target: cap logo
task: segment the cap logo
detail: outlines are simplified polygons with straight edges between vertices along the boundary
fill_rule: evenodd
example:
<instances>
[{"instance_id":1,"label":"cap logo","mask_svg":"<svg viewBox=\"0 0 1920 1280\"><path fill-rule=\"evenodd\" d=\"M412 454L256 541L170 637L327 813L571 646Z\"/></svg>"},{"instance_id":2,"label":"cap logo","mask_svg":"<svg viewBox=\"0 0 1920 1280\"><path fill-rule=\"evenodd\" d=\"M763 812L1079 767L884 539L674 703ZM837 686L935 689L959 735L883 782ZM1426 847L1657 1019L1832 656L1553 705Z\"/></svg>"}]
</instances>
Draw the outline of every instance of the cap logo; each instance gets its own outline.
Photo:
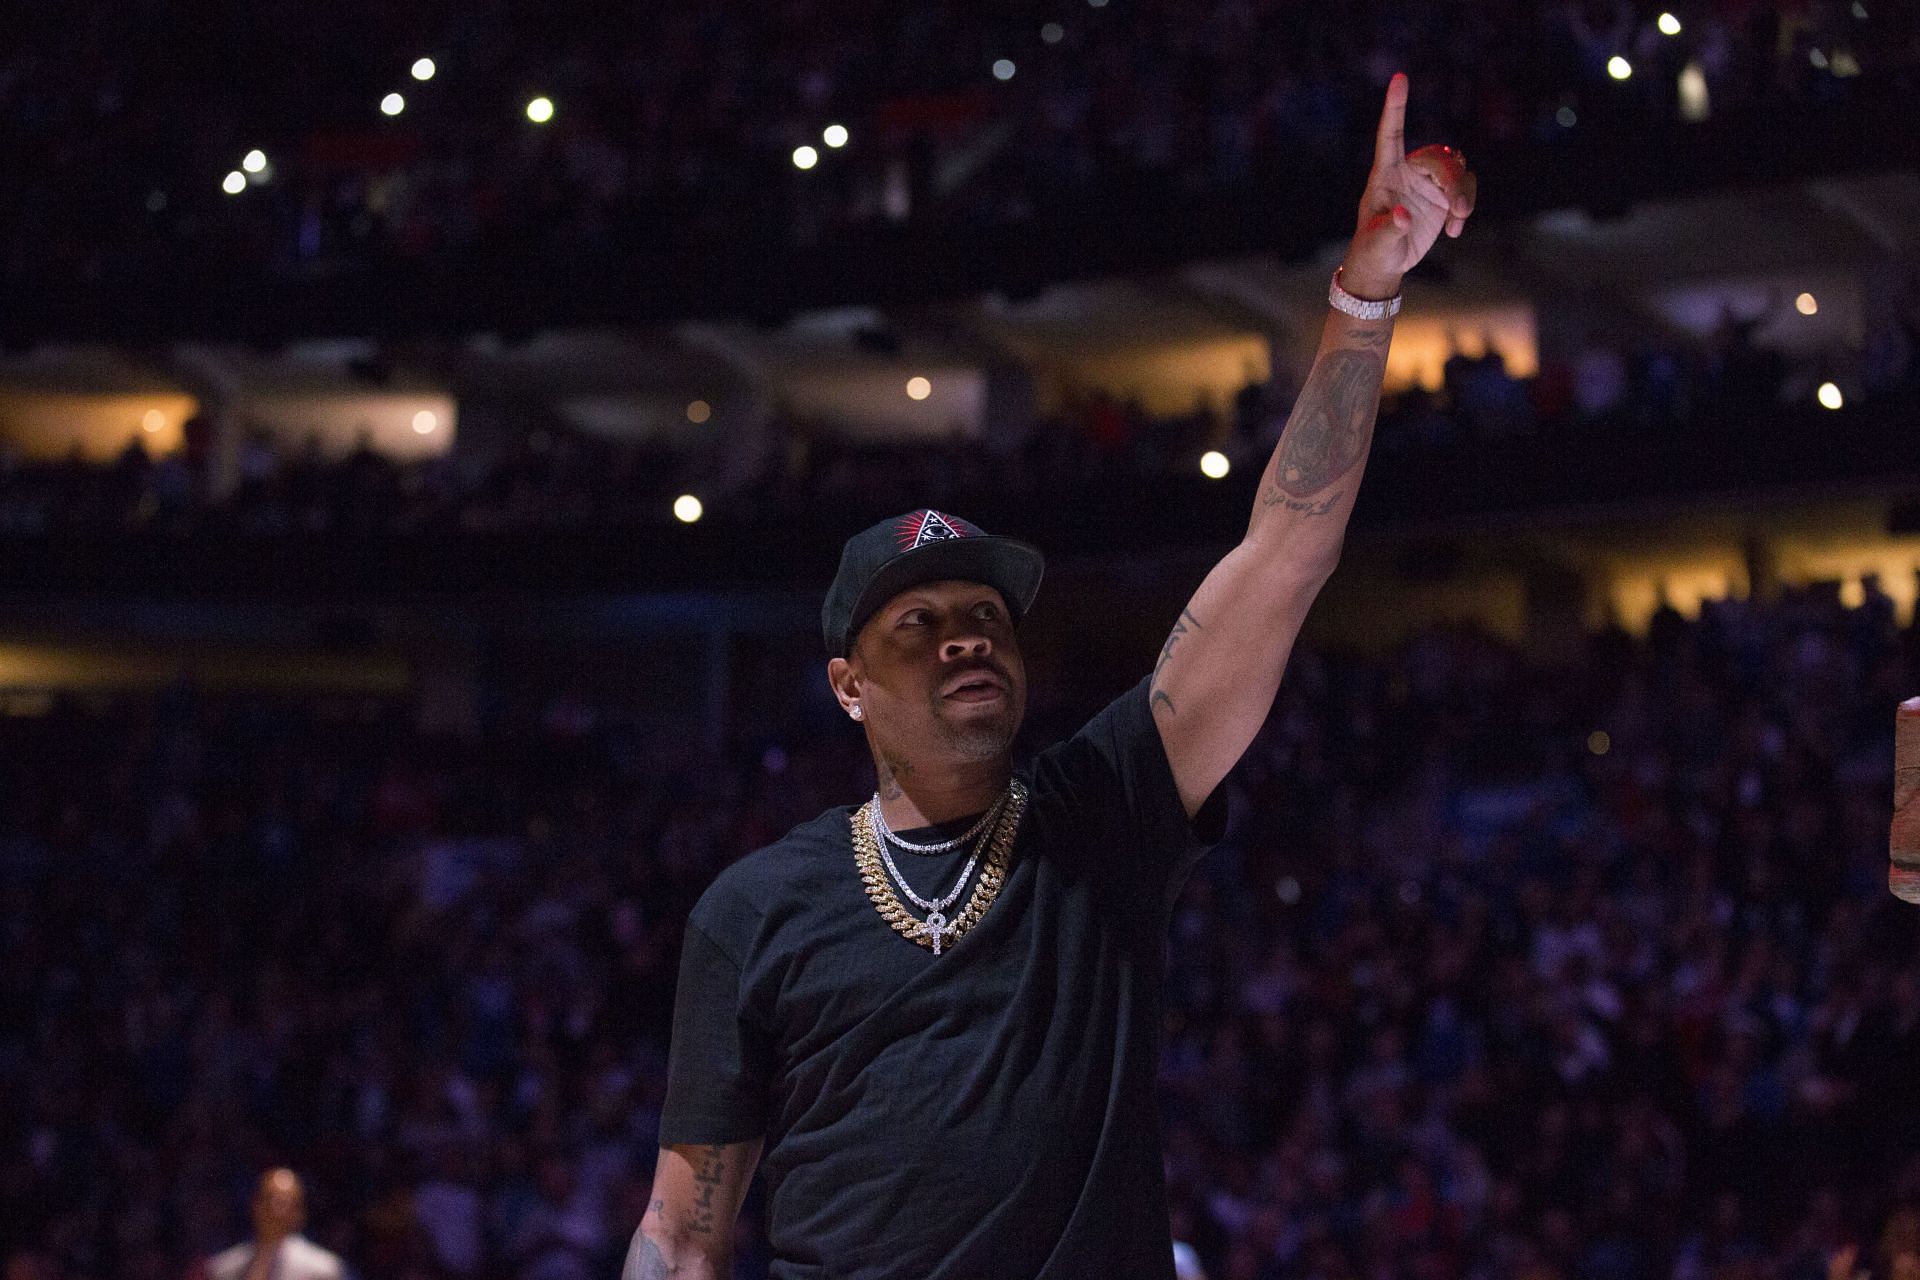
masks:
<instances>
[{"instance_id":1,"label":"cap logo","mask_svg":"<svg viewBox=\"0 0 1920 1280\"><path fill-rule=\"evenodd\" d=\"M972 531L962 522L931 509L926 509L904 518L895 528L901 550L908 551L931 542L965 537Z\"/></svg>"}]
</instances>

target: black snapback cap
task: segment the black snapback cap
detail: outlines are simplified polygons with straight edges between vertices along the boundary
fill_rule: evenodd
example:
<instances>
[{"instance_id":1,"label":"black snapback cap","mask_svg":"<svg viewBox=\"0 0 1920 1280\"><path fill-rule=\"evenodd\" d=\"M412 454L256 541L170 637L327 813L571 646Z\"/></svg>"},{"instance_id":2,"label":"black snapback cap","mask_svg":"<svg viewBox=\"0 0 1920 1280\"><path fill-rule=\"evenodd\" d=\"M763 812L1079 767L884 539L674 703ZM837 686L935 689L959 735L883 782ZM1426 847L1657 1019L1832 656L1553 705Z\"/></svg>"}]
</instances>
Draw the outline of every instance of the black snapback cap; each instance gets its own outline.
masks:
<instances>
[{"instance_id":1,"label":"black snapback cap","mask_svg":"<svg viewBox=\"0 0 1920 1280\"><path fill-rule=\"evenodd\" d=\"M822 627L828 656L845 658L853 638L872 614L896 594L921 582L953 579L980 582L998 589L1017 624L1037 595L1045 563L1038 548L1017 539L989 535L968 521L928 508L880 522L849 539L844 546L838 571L822 605Z\"/></svg>"}]
</instances>

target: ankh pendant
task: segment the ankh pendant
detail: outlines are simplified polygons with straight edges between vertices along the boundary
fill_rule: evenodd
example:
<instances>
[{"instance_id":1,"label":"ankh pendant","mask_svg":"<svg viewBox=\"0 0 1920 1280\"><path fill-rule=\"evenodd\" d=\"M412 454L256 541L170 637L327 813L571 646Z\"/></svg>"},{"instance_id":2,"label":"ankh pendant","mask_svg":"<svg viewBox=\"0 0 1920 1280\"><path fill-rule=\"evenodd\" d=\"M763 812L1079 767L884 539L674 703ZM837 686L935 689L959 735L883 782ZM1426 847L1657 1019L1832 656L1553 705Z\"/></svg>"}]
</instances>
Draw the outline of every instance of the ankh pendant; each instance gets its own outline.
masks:
<instances>
[{"instance_id":1,"label":"ankh pendant","mask_svg":"<svg viewBox=\"0 0 1920 1280\"><path fill-rule=\"evenodd\" d=\"M940 956L942 949L942 936L947 923L943 914L937 911L929 914L925 922L926 927L932 939L932 951L935 956Z\"/></svg>"}]
</instances>

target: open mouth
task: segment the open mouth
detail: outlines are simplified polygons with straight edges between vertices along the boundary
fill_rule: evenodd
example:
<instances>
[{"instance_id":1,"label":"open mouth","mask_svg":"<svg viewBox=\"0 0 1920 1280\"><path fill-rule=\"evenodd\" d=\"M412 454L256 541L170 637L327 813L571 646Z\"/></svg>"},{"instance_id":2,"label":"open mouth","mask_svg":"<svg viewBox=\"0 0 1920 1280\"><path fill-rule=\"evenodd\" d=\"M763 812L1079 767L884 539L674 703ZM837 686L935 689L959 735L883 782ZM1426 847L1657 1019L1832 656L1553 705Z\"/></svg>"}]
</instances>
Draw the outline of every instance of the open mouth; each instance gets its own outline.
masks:
<instances>
[{"instance_id":1,"label":"open mouth","mask_svg":"<svg viewBox=\"0 0 1920 1280\"><path fill-rule=\"evenodd\" d=\"M967 702L980 702L998 699L1004 695L1004 685L998 678L990 674L982 673L965 677L947 690L943 696L951 700Z\"/></svg>"}]
</instances>

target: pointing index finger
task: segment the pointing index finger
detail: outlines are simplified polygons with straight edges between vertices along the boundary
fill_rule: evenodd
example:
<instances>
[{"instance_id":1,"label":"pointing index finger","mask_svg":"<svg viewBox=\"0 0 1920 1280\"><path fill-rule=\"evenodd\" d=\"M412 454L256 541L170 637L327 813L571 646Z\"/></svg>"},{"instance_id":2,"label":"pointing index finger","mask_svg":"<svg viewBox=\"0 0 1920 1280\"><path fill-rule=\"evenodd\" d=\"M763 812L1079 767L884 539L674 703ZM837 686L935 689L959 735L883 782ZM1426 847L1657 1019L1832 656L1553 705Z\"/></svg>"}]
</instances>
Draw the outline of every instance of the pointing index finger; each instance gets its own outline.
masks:
<instances>
[{"instance_id":1,"label":"pointing index finger","mask_svg":"<svg viewBox=\"0 0 1920 1280\"><path fill-rule=\"evenodd\" d=\"M1376 137L1376 164L1397 163L1405 158L1404 141L1404 122L1408 93L1408 79L1404 73L1396 72L1390 79Z\"/></svg>"}]
</instances>

